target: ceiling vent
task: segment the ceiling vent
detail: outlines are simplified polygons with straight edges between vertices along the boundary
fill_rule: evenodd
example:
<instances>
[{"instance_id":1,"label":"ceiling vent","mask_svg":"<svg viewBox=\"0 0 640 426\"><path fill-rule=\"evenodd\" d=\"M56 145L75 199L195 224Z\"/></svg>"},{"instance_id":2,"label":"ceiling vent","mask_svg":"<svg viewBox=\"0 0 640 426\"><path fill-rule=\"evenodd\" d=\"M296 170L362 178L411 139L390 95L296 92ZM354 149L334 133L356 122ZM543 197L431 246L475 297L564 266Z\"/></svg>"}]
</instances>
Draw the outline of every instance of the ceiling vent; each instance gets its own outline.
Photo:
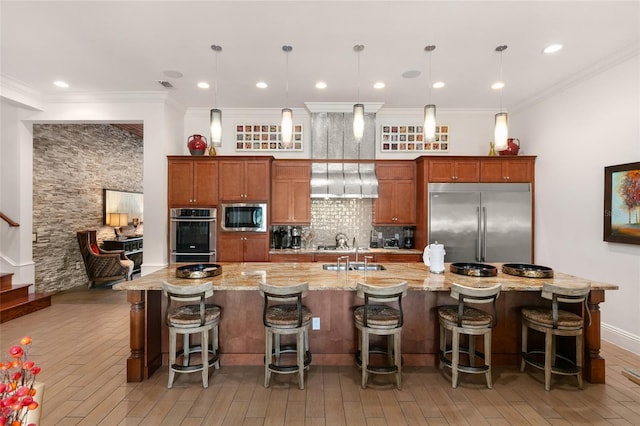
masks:
<instances>
[{"instance_id":1,"label":"ceiling vent","mask_svg":"<svg viewBox=\"0 0 640 426\"><path fill-rule=\"evenodd\" d=\"M171 88L175 87L168 81L162 80L157 80L157 82L161 85L166 88Z\"/></svg>"}]
</instances>

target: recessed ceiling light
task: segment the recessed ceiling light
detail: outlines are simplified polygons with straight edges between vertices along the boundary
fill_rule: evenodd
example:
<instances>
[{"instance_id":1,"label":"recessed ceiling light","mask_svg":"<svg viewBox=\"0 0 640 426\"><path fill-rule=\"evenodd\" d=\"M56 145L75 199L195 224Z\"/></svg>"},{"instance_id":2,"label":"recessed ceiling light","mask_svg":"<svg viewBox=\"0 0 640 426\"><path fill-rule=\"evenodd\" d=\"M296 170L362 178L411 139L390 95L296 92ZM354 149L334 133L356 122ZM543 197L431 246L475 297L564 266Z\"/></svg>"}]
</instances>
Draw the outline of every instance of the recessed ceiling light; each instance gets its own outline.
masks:
<instances>
[{"instance_id":1,"label":"recessed ceiling light","mask_svg":"<svg viewBox=\"0 0 640 426\"><path fill-rule=\"evenodd\" d=\"M320 81L316 83L315 86L318 89L323 89L327 88L327 84L324 81Z\"/></svg>"},{"instance_id":2,"label":"recessed ceiling light","mask_svg":"<svg viewBox=\"0 0 640 426\"><path fill-rule=\"evenodd\" d=\"M443 88L445 85L445 83L441 81L440 81L432 83L434 84L431 86L436 89Z\"/></svg>"},{"instance_id":3,"label":"recessed ceiling light","mask_svg":"<svg viewBox=\"0 0 640 426\"><path fill-rule=\"evenodd\" d=\"M380 81L375 83L374 83L373 87L376 89L383 89L385 87L385 83Z\"/></svg>"},{"instance_id":4,"label":"recessed ceiling light","mask_svg":"<svg viewBox=\"0 0 640 426\"><path fill-rule=\"evenodd\" d=\"M491 87L492 89L497 90L504 88L504 83L500 81L499 82L495 82Z\"/></svg>"},{"instance_id":5,"label":"recessed ceiling light","mask_svg":"<svg viewBox=\"0 0 640 426\"><path fill-rule=\"evenodd\" d=\"M57 87L62 88L68 88L69 86L69 84L63 81L59 80L56 81L55 80L53 84Z\"/></svg>"},{"instance_id":6,"label":"recessed ceiling light","mask_svg":"<svg viewBox=\"0 0 640 426\"><path fill-rule=\"evenodd\" d=\"M421 72L418 70L408 70L410 71L405 71L402 75L403 78L416 78L421 75Z\"/></svg>"},{"instance_id":7,"label":"recessed ceiling light","mask_svg":"<svg viewBox=\"0 0 640 426\"><path fill-rule=\"evenodd\" d=\"M548 46L542 51L546 54L549 54L557 52L562 49L563 46L560 44L552 44Z\"/></svg>"},{"instance_id":8,"label":"recessed ceiling light","mask_svg":"<svg viewBox=\"0 0 640 426\"><path fill-rule=\"evenodd\" d=\"M268 87L268 84L265 82L261 81L257 83L256 82L256 87L262 89L264 89Z\"/></svg>"},{"instance_id":9,"label":"recessed ceiling light","mask_svg":"<svg viewBox=\"0 0 640 426\"><path fill-rule=\"evenodd\" d=\"M199 82L198 84L197 82L197 87L201 89L207 89L211 86L206 82Z\"/></svg>"}]
</instances>

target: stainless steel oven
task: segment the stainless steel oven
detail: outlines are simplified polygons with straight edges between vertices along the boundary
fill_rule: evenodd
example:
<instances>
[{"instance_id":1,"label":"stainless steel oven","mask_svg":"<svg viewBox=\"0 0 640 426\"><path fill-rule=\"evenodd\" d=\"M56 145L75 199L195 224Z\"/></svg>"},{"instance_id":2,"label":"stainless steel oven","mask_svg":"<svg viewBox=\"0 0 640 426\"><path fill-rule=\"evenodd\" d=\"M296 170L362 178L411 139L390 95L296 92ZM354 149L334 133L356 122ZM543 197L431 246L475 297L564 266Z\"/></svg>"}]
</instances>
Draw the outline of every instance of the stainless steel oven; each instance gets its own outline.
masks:
<instances>
[{"instance_id":1,"label":"stainless steel oven","mask_svg":"<svg viewBox=\"0 0 640 426\"><path fill-rule=\"evenodd\" d=\"M214 208L172 208L170 211L170 240L171 262L174 263L178 262L211 263L216 261L216 222L217 210Z\"/></svg>"}]
</instances>

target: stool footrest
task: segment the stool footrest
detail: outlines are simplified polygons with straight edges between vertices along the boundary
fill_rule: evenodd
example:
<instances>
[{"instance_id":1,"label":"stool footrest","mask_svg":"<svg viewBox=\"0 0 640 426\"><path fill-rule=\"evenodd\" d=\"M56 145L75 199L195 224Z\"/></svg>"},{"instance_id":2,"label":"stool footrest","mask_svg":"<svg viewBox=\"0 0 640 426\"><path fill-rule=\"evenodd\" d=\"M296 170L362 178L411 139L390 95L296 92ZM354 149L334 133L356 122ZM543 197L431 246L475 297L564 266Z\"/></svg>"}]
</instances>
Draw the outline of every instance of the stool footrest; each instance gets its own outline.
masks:
<instances>
[{"instance_id":1,"label":"stool footrest","mask_svg":"<svg viewBox=\"0 0 640 426\"><path fill-rule=\"evenodd\" d=\"M268 368L274 372L281 373L292 373L298 371L298 365L296 364L279 365L270 363ZM297 346L294 344L287 345L281 345L279 352L281 354L286 354L297 353ZM307 368L311 364L312 360L312 356L310 352L306 350L304 358L304 367ZM275 350L272 351L272 357L276 354Z\"/></svg>"},{"instance_id":2,"label":"stool footrest","mask_svg":"<svg viewBox=\"0 0 640 426\"><path fill-rule=\"evenodd\" d=\"M557 354L555 356L557 361L558 359L562 361L564 365L555 364L551 366L551 372L555 374L568 375L574 375L581 372L581 368L575 364L575 362L564 356ZM542 350L530 350L527 352L522 352L522 357L526 363L542 370L545 370L544 357L545 352ZM542 355L542 362L535 358L536 355Z\"/></svg>"},{"instance_id":3,"label":"stool footrest","mask_svg":"<svg viewBox=\"0 0 640 426\"><path fill-rule=\"evenodd\" d=\"M374 373L381 374L386 374L397 373L398 367L394 365L376 366L369 364L367 366L367 371ZM385 355L387 354L387 350L381 347L372 346L369 351L369 354L380 354ZM361 351L359 349L355 354L355 360L358 366L362 367ZM403 359L401 356L401 365L403 365Z\"/></svg>"},{"instance_id":4,"label":"stool footrest","mask_svg":"<svg viewBox=\"0 0 640 426\"><path fill-rule=\"evenodd\" d=\"M189 365L185 366L177 363L170 366L170 367L177 372L191 372L195 371L202 370L203 367L203 363ZM213 354L213 356L209 356L208 366L212 367L218 362L219 358L219 352L213 349L213 345L209 345L208 350L208 354ZM196 353L202 353L202 345L192 346L189 349L188 355ZM176 352L176 358L183 356L185 353L184 348Z\"/></svg>"},{"instance_id":5,"label":"stool footrest","mask_svg":"<svg viewBox=\"0 0 640 426\"><path fill-rule=\"evenodd\" d=\"M490 370L490 366L487 365L473 366L459 363L457 367L458 370L463 372L470 373L484 373ZM439 358L441 362L445 364L449 367L452 367L452 361L446 355L452 353L451 349L446 351L439 351ZM465 354L469 355L469 350L466 348L460 347L459 352ZM484 354L476 351L475 356L482 359L484 363Z\"/></svg>"}]
</instances>

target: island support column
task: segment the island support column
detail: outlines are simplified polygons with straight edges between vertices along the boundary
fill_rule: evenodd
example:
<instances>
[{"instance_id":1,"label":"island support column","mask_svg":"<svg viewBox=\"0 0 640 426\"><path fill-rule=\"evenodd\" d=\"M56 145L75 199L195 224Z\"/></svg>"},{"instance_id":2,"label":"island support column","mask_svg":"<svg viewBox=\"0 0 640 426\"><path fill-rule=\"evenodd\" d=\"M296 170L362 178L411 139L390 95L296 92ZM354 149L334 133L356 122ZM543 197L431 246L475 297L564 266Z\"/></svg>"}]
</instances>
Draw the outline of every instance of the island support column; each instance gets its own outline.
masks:
<instances>
[{"instance_id":1,"label":"island support column","mask_svg":"<svg viewBox=\"0 0 640 426\"><path fill-rule=\"evenodd\" d=\"M161 291L127 290L127 300L130 304L130 355L127 360L127 382L140 382L148 378L162 365L161 342Z\"/></svg>"},{"instance_id":2,"label":"island support column","mask_svg":"<svg viewBox=\"0 0 640 426\"><path fill-rule=\"evenodd\" d=\"M605 360L600 356L601 342L601 316L599 304L605 301L604 290L591 290L589 296L587 304L591 318L591 324L585 324L584 346L584 358L583 377L591 383L605 383Z\"/></svg>"}]
</instances>

